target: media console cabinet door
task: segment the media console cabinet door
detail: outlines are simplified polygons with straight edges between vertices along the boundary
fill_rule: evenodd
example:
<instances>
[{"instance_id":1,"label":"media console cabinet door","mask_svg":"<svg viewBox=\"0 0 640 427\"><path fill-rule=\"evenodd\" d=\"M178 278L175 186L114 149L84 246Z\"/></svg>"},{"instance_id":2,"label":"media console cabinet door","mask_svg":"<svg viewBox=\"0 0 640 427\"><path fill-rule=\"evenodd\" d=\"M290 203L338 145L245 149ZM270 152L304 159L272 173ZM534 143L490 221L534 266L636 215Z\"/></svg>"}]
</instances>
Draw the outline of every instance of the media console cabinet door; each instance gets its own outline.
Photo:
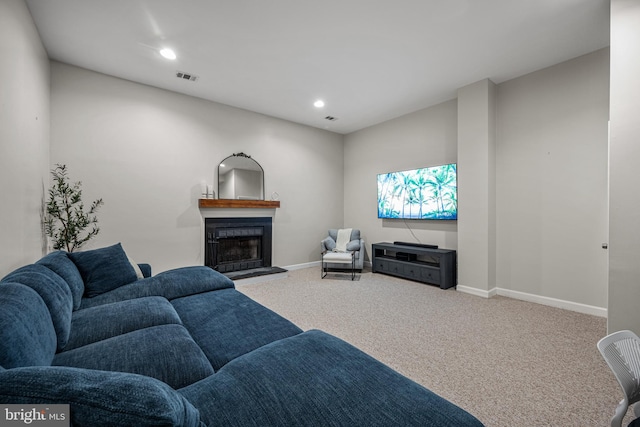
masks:
<instances>
[{"instance_id":1,"label":"media console cabinet door","mask_svg":"<svg viewBox=\"0 0 640 427\"><path fill-rule=\"evenodd\" d=\"M441 283L441 279L440 270L436 268L431 268L427 267L420 270L421 276L421 280L425 282L440 285Z\"/></svg>"},{"instance_id":2,"label":"media console cabinet door","mask_svg":"<svg viewBox=\"0 0 640 427\"><path fill-rule=\"evenodd\" d=\"M438 286L445 289L455 286L455 250L449 250L397 245L389 243L372 244L373 254L372 267L373 273L383 273ZM429 259L430 263L424 260Z\"/></svg>"}]
</instances>

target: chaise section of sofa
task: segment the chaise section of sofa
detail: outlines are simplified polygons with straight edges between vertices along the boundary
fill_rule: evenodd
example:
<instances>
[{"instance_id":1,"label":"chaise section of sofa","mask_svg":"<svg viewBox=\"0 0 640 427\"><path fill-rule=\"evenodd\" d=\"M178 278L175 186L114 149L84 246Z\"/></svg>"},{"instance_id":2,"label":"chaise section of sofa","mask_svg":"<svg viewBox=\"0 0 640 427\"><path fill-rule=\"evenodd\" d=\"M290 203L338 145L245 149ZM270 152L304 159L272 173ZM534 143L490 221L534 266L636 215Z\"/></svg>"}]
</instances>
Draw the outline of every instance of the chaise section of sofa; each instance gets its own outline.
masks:
<instances>
[{"instance_id":1,"label":"chaise section of sofa","mask_svg":"<svg viewBox=\"0 0 640 427\"><path fill-rule=\"evenodd\" d=\"M429 426L446 427L483 426L477 419L460 408L405 377L342 340L318 330L311 330L298 335L269 344L230 362L214 375L178 391L199 410L202 420L209 426L360 426L364 427L383 426Z\"/></svg>"},{"instance_id":2,"label":"chaise section of sofa","mask_svg":"<svg viewBox=\"0 0 640 427\"><path fill-rule=\"evenodd\" d=\"M294 324L237 291L229 279L210 268L199 266L178 268L152 276L149 264L137 269L119 244L71 255L57 250L34 263L20 268L0 280L0 404L70 404L72 426L166 425L185 426L307 425L364 426L387 425L410 426L481 426L477 418L401 375L352 346L322 331L303 331Z\"/></svg>"}]
</instances>

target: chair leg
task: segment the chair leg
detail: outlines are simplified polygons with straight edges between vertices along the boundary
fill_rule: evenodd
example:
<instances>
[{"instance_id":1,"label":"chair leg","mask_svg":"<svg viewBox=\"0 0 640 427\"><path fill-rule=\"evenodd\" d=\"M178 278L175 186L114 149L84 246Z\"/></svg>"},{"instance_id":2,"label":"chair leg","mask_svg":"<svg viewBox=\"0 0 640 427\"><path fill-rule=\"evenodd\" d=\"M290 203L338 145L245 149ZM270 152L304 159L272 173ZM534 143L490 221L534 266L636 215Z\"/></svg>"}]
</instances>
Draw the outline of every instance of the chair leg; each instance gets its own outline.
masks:
<instances>
[{"instance_id":1,"label":"chair leg","mask_svg":"<svg viewBox=\"0 0 640 427\"><path fill-rule=\"evenodd\" d=\"M328 265L329 263L324 261L324 254L322 254L321 261L321 279L325 278L328 274ZM355 272L355 259L352 253L351 260L351 280L354 281L356 273ZM339 268L342 270L348 269L349 264L345 264L344 260L340 260L335 262L341 264L344 264L346 268L342 267Z\"/></svg>"},{"instance_id":2,"label":"chair leg","mask_svg":"<svg viewBox=\"0 0 640 427\"><path fill-rule=\"evenodd\" d=\"M354 281L355 277L355 258L353 254L352 255L352 260L351 271L352 275L351 280Z\"/></svg>"},{"instance_id":3,"label":"chair leg","mask_svg":"<svg viewBox=\"0 0 640 427\"><path fill-rule=\"evenodd\" d=\"M624 418L628 409L628 405L626 399L620 402L616 409L615 414L611 420L611 427L621 427L623 418Z\"/></svg>"}]
</instances>

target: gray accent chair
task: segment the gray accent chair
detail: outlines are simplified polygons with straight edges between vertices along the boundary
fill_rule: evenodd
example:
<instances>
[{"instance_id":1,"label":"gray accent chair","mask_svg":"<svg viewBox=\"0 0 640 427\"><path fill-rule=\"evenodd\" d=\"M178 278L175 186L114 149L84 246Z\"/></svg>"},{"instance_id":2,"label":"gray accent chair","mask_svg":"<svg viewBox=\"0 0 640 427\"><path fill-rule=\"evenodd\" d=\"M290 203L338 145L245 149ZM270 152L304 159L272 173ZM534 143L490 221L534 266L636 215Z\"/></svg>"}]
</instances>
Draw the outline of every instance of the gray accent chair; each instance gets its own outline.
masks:
<instances>
[{"instance_id":1,"label":"gray accent chair","mask_svg":"<svg viewBox=\"0 0 640 427\"><path fill-rule=\"evenodd\" d=\"M355 251L354 258L355 256L355 269L361 272L364 264L365 246L365 241L361 238L359 229L353 228L350 237L350 241L347 245L347 250ZM325 239L321 241L321 253L327 251L331 251L335 248L336 244L338 229L328 229L328 235ZM332 269L345 269L345 264L331 263L327 263L327 268Z\"/></svg>"}]
</instances>

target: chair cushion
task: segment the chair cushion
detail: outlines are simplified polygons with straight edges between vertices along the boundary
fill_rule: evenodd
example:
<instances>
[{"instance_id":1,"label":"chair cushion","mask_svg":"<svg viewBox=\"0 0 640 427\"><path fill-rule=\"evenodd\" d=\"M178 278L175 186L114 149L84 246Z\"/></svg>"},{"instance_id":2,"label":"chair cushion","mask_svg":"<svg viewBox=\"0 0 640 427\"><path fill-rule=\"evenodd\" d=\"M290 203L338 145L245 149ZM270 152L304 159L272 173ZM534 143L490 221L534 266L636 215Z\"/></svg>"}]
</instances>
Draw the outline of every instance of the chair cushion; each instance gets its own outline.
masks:
<instances>
[{"instance_id":1,"label":"chair cushion","mask_svg":"<svg viewBox=\"0 0 640 427\"><path fill-rule=\"evenodd\" d=\"M151 327L127 333L71 350L59 353L54 357L53 365L110 371L126 372L149 376L160 380L175 388L183 387L213 374L214 370L206 357L183 326L171 324Z\"/></svg>"},{"instance_id":2,"label":"chair cushion","mask_svg":"<svg viewBox=\"0 0 640 427\"><path fill-rule=\"evenodd\" d=\"M174 426L197 427L201 425L199 412L183 397L164 383L149 377L125 373L96 371L64 367L31 367L6 370L0 370L0 404L70 404L71 425L82 426L118 427L123 426Z\"/></svg>"},{"instance_id":3,"label":"chair cushion","mask_svg":"<svg viewBox=\"0 0 640 427\"><path fill-rule=\"evenodd\" d=\"M56 251L50 253L35 263L37 264L41 264L52 270L65 280L71 291L73 299L73 307L76 311L80 306L82 297L84 293L84 283L79 271L73 262L64 251Z\"/></svg>"},{"instance_id":4,"label":"chair cushion","mask_svg":"<svg viewBox=\"0 0 640 427\"><path fill-rule=\"evenodd\" d=\"M84 282L85 290L85 296L91 298L122 286L133 282L137 280L137 275L120 243L111 246L82 252L69 253L69 256L79 270Z\"/></svg>"},{"instance_id":5,"label":"chair cushion","mask_svg":"<svg viewBox=\"0 0 640 427\"><path fill-rule=\"evenodd\" d=\"M145 297L102 305L77 311L73 313L71 332L65 351L144 328L166 324L183 324L175 310L168 300L162 297Z\"/></svg>"},{"instance_id":6,"label":"chair cushion","mask_svg":"<svg viewBox=\"0 0 640 427\"><path fill-rule=\"evenodd\" d=\"M20 283L31 288L37 292L47 306L57 337L57 346L58 350L63 349L67 342L69 337L71 325L71 319L73 308L73 300L71 291L68 285L61 277L51 270L43 265L35 264L31 264L18 269L3 278L1 282L11 282Z\"/></svg>"},{"instance_id":7,"label":"chair cushion","mask_svg":"<svg viewBox=\"0 0 640 427\"><path fill-rule=\"evenodd\" d=\"M322 261L330 263L347 263L349 264L353 262L354 258L351 252L328 252L323 256Z\"/></svg>"},{"instance_id":8,"label":"chair cushion","mask_svg":"<svg viewBox=\"0 0 640 427\"><path fill-rule=\"evenodd\" d=\"M0 285L0 334L0 365L6 368L39 365L50 365L55 354L57 343L56 333L47 307L36 291L22 284L5 282Z\"/></svg>"}]
</instances>

